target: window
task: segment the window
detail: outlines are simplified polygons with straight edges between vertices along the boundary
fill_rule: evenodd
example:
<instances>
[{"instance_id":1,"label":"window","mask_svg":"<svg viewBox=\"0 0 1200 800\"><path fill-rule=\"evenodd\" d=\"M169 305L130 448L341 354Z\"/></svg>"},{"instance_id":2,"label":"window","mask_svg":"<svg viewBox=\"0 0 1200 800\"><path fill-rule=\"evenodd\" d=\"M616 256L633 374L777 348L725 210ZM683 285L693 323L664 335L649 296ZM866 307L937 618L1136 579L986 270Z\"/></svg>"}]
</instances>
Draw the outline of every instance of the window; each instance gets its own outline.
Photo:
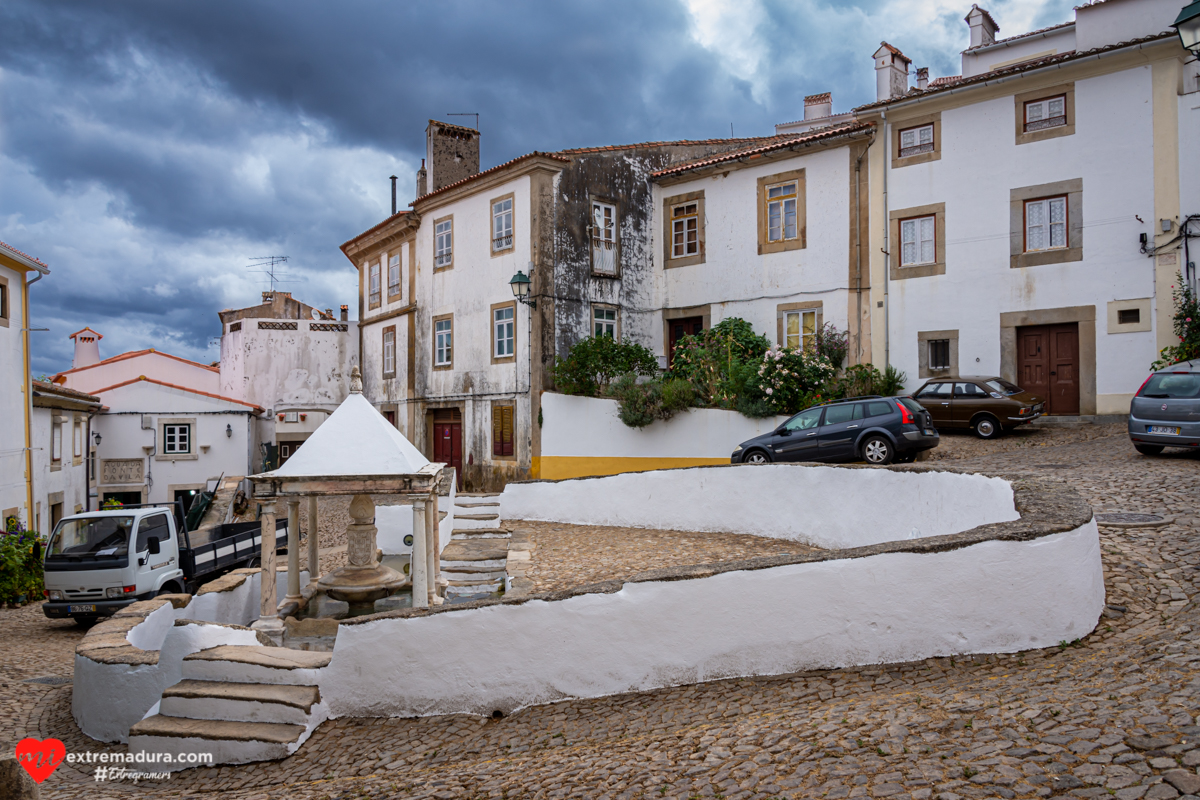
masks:
<instances>
[{"instance_id":1,"label":"window","mask_svg":"<svg viewBox=\"0 0 1200 800\"><path fill-rule=\"evenodd\" d=\"M946 370L950 369L950 339L939 339L927 341L928 353L928 369L933 370Z\"/></svg>"},{"instance_id":2,"label":"window","mask_svg":"<svg viewBox=\"0 0 1200 800\"><path fill-rule=\"evenodd\" d=\"M1025 202L1025 252L1032 252L1051 249L1065 248L1067 244L1066 228L1067 224L1067 197L1055 197Z\"/></svg>"},{"instance_id":3,"label":"window","mask_svg":"<svg viewBox=\"0 0 1200 800\"><path fill-rule=\"evenodd\" d=\"M817 407L802 412L796 415L786 422L784 426L788 431L805 430L809 430L818 427L824 407Z\"/></svg>"},{"instance_id":4,"label":"window","mask_svg":"<svg viewBox=\"0 0 1200 800\"><path fill-rule=\"evenodd\" d=\"M1118 324L1136 324L1140 323L1140 308L1133 308L1131 309L1122 309L1118 310Z\"/></svg>"},{"instance_id":5,"label":"window","mask_svg":"<svg viewBox=\"0 0 1200 800\"><path fill-rule=\"evenodd\" d=\"M492 251L497 252L512 249L513 245L513 199L511 195L495 201L491 204L492 214Z\"/></svg>"},{"instance_id":6,"label":"window","mask_svg":"<svg viewBox=\"0 0 1200 800\"><path fill-rule=\"evenodd\" d=\"M917 397L922 398L933 398L949 400L952 395L953 383L931 383L922 389Z\"/></svg>"},{"instance_id":7,"label":"window","mask_svg":"<svg viewBox=\"0 0 1200 800\"><path fill-rule=\"evenodd\" d=\"M605 274L616 274L616 207L610 204L593 201L592 208L591 237L593 270Z\"/></svg>"},{"instance_id":8,"label":"window","mask_svg":"<svg viewBox=\"0 0 1200 800\"><path fill-rule=\"evenodd\" d=\"M396 334L394 325L384 329L382 333L383 369L384 377L394 377L396 369L395 348L395 342Z\"/></svg>"},{"instance_id":9,"label":"window","mask_svg":"<svg viewBox=\"0 0 1200 800\"><path fill-rule=\"evenodd\" d=\"M9 293L7 279L0 277L0 326L7 327L10 318L9 305Z\"/></svg>"},{"instance_id":10,"label":"window","mask_svg":"<svg viewBox=\"0 0 1200 800\"><path fill-rule=\"evenodd\" d=\"M1063 126L1067 125L1066 108L1066 98L1065 94L1024 103L1024 130L1028 132Z\"/></svg>"},{"instance_id":11,"label":"window","mask_svg":"<svg viewBox=\"0 0 1200 800\"><path fill-rule=\"evenodd\" d=\"M452 365L452 320L448 318L434 321L434 367L448 367Z\"/></svg>"},{"instance_id":12,"label":"window","mask_svg":"<svg viewBox=\"0 0 1200 800\"><path fill-rule=\"evenodd\" d=\"M930 153L934 151L934 124L927 124L917 127L901 130L900 135L900 144L899 157L905 157L925 153Z\"/></svg>"},{"instance_id":13,"label":"window","mask_svg":"<svg viewBox=\"0 0 1200 800\"><path fill-rule=\"evenodd\" d=\"M186 454L191 452L190 425L164 425L164 445L163 450L165 454Z\"/></svg>"},{"instance_id":14,"label":"window","mask_svg":"<svg viewBox=\"0 0 1200 800\"><path fill-rule=\"evenodd\" d=\"M511 305L493 309L493 358L506 358L514 356L514 326L515 308Z\"/></svg>"},{"instance_id":15,"label":"window","mask_svg":"<svg viewBox=\"0 0 1200 800\"><path fill-rule=\"evenodd\" d=\"M895 412L895 407L890 403L882 401L876 401L866 404L866 412L865 416L869 417L884 416Z\"/></svg>"},{"instance_id":16,"label":"window","mask_svg":"<svg viewBox=\"0 0 1200 800\"><path fill-rule=\"evenodd\" d=\"M863 404L853 403L842 404L832 405L827 408L824 423L826 425L831 425L844 423L863 418Z\"/></svg>"},{"instance_id":17,"label":"window","mask_svg":"<svg viewBox=\"0 0 1200 800\"><path fill-rule=\"evenodd\" d=\"M901 232L901 266L932 264L936 262L935 230L935 216L927 216L918 218L902 220L900 224Z\"/></svg>"},{"instance_id":18,"label":"window","mask_svg":"<svg viewBox=\"0 0 1200 800\"><path fill-rule=\"evenodd\" d=\"M435 269L452 267L453 235L453 221L451 217L435 222Z\"/></svg>"},{"instance_id":19,"label":"window","mask_svg":"<svg viewBox=\"0 0 1200 800\"><path fill-rule=\"evenodd\" d=\"M369 267L369 304L373 307L379 305L381 300L380 293L380 262L376 261L371 263Z\"/></svg>"},{"instance_id":20,"label":"window","mask_svg":"<svg viewBox=\"0 0 1200 800\"><path fill-rule=\"evenodd\" d=\"M514 408L510 406L497 405L492 407L493 417L493 455L499 457L510 457L514 455L514 437L513 414Z\"/></svg>"},{"instance_id":21,"label":"window","mask_svg":"<svg viewBox=\"0 0 1200 800\"><path fill-rule=\"evenodd\" d=\"M387 281L387 291L389 298L398 297L401 293L401 256L399 252L389 255Z\"/></svg>"},{"instance_id":22,"label":"window","mask_svg":"<svg viewBox=\"0 0 1200 800\"><path fill-rule=\"evenodd\" d=\"M83 455L83 427L81 419L75 418L73 422L73 458L77 460L81 459Z\"/></svg>"},{"instance_id":23,"label":"window","mask_svg":"<svg viewBox=\"0 0 1200 800\"><path fill-rule=\"evenodd\" d=\"M671 215L672 235L672 258L679 258L699 254L699 242L698 235L699 227L698 204L693 202L673 207Z\"/></svg>"},{"instance_id":24,"label":"window","mask_svg":"<svg viewBox=\"0 0 1200 800\"><path fill-rule=\"evenodd\" d=\"M990 395L973 383L964 383L954 383L954 397L981 399Z\"/></svg>"},{"instance_id":25,"label":"window","mask_svg":"<svg viewBox=\"0 0 1200 800\"><path fill-rule=\"evenodd\" d=\"M52 418L51 445L51 462L56 463L61 462L62 454L62 425L61 418L56 414Z\"/></svg>"},{"instance_id":26,"label":"window","mask_svg":"<svg viewBox=\"0 0 1200 800\"><path fill-rule=\"evenodd\" d=\"M148 552L150 539L154 539L161 543L168 540L170 536L167 517L163 514L143 518L138 525L135 548L136 553Z\"/></svg>"},{"instance_id":27,"label":"window","mask_svg":"<svg viewBox=\"0 0 1200 800\"><path fill-rule=\"evenodd\" d=\"M594 333L595 337L606 336L616 339L617 310L613 308L603 307L593 307L594 329Z\"/></svg>"},{"instance_id":28,"label":"window","mask_svg":"<svg viewBox=\"0 0 1200 800\"><path fill-rule=\"evenodd\" d=\"M810 311L791 311L785 312L785 336L783 344L785 349L790 350L802 349L807 352L815 352L817 321L817 310Z\"/></svg>"},{"instance_id":29,"label":"window","mask_svg":"<svg viewBox=\"0 0 1200 800\"><path fill-rule=\"evenodd\" d=\"M778 242L797 238L797 182L793 181L786 183L767 186L767 202L768 233L767 238L769 242Z\"/></svg>"}]
</instances>

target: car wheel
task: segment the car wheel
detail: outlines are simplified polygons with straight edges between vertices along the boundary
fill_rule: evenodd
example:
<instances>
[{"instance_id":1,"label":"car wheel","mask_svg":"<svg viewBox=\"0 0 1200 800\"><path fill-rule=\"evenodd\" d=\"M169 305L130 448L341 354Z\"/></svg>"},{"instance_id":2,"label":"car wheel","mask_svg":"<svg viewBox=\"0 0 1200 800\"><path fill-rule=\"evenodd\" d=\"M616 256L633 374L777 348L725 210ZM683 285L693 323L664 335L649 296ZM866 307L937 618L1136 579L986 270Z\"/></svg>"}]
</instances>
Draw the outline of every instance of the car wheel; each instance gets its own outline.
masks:
<instances>
[{"instance_id":1,"label":"car wheel","mask_svg":"<svg viewBox=\"0 0 1200 800\"><path fill-rule=\"evenodd\" d=\"M993 417L988 416L984 416L977 419L972 426L975 434L978 438L985 439L993 439L1000 436L1003 429Z\"/></svg>"},{"instance_id":2,"label":"car wheel","mask_svg":"<svg viewBox=\"0 0 1200 800\"><path fill-rule=\"evenodd\" d=\"M862 458L870 464L883 465L891 463L894 457L894 449L890 442L883 437L873 436L865 441L862 447Z\"/></svg>"},{"instance_id":3,"label":"car wheel","mask_svg":"<svg viewBox=\"0 0 1200 800\"><path fill-rule=\"evenodd\" d=\"M764 451L755 449L749 452L743 459L743 463L756 464L761 464L770 463L770 458Z\"/></svg>"},{"instance_id":4,"label":"car wheel","mask_svg":"<svg viewBox=\"0 0 1200 800\"><path fill-rule=\"evenodd\" d=\"M1134 444L1136 451L1142 454L1152 456L1161 454L1165 447L1160 445Z\"/></svg>"}]
</instances>

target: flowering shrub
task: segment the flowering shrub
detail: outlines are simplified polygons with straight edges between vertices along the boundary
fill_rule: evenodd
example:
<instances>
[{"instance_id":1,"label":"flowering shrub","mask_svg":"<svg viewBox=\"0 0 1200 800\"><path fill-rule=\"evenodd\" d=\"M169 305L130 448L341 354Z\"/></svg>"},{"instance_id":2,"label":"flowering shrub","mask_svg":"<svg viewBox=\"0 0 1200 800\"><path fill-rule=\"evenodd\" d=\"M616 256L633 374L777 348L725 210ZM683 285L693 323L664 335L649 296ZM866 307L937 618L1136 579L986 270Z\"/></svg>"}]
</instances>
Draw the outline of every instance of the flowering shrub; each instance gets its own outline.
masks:
<instances>
[{"instance_id":1,"label":"flowering shrub","mask_svg":"<svg viewBox=\"0 0 1200 800\"><path fill-rule=\"evenodd\" d=\"M9 520L6 531L0 534L0 603L28 602L41 599L43 594L43 574L41 560L41 543L37 532L28 531L17 521Z\"/></svg>"},{"instance_id":2,"label":"flowering shrub","mask_svg":"<svg viewBox=\"0 0 1200 800\"><path fill-rule=\"evenodd\" d=\"M671 376L689 381L695 389L698 400L704 405L725 408L735 408L747 371L741 367L749 362L756 362L771 345L768 339L755 333L750 323L740 318L733 317L723 320L712 328L693 335L681 337L676 343L672 357Z\"/></svg>"},{"instance_id":3,"label":"flowering shrub","mask_svg":"<svg viewBox=\"0 0 1200 800\"><path fill-rule=\"evenodd\" d=\"M824 354L806 352L801 349L786 350L777 346L771 346L762 356L756 371L746 385L746 394L750 401L761 401L755 405L769 410L769 414L792 414L830 397L827 385L836 374L836 368ZM753 406L747 405L747 410L753 410Z\"/></svg>"},{"instance_id":4,"label":"flowering shrub","mask_svg":"<svg viewBox=\"0 0 1200 800\"><path fill-rule=\"evenodd\" d=\"M1183 282L1181 274L1177 274L1177 285L1171 287L1175 310L1173 321L1174 332L1180 344L1163 348L1158 359L1151 365L1150 370L1163 369L1175 363L1200 358L1200 303L1191 288Z\"/></svg>"}]
</instances>

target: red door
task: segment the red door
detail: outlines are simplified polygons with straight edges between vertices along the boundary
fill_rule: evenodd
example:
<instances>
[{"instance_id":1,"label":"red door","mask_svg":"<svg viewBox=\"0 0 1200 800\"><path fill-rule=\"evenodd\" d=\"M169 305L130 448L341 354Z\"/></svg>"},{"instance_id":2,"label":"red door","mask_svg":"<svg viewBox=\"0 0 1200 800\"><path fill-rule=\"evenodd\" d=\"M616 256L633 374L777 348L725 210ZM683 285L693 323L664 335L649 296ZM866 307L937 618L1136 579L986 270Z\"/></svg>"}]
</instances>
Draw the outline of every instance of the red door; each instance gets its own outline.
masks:
<instances>
[{"instance_id":1,"label":"red door","mask_svg":"<svg viewBox=\"0 0 1200 800\"><path fill-rule=\"evenodd\" d=\"M703 317L691 317L668 320L669 332L669 339L667 356L668 366L670 366L676 344L680 338L686 335L694 335L700 333L703 329Z\"/></svg>"},{"instance_id":2,"label":"red door","mask_svg":"<svg viewBox=\"0 0 1200 800\"><path fill-rule=\"evenodd\" d=\"M1017 382L1023 389L1045 398L1047 414L1056 415L1079 415L1079 362L1078 323L1063 324L1024 327L1017 330L1018 362Z\"/></svg>"},{"instance_id":3,"label":"red door","mask_svg":"<svg viewBox=\"0 0 1200 800\"><path fill-rule=\"evenodd\" d=\"M434 421L433 461L447 464L455 468L459 491L462 487L462 432L461 422Z\"/></svg>"}]
</instances>

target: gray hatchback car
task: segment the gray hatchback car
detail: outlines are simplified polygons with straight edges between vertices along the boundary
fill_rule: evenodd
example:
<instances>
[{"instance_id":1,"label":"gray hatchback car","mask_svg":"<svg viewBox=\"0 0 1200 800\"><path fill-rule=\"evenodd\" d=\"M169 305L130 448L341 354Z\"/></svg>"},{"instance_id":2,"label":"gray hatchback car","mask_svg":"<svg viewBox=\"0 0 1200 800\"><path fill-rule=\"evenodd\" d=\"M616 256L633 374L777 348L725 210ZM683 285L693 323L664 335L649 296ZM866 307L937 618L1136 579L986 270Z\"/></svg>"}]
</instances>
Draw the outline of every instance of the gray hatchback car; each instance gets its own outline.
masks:
<instances>
[{"instance_id":1,"label":"gray hatchback car","mask_svg":"<svg viewBox=\"0 0 1200 800\"><path fill-rule=\"evenodd\" d=\"M1152 374L1144 383L1132 401L1128 422L1128 432L1136 450L1147 455L1158 455L1167 446L1188 447L1200 447L1200 359L1176 364Z\"/></svg>"}]
</instances>

